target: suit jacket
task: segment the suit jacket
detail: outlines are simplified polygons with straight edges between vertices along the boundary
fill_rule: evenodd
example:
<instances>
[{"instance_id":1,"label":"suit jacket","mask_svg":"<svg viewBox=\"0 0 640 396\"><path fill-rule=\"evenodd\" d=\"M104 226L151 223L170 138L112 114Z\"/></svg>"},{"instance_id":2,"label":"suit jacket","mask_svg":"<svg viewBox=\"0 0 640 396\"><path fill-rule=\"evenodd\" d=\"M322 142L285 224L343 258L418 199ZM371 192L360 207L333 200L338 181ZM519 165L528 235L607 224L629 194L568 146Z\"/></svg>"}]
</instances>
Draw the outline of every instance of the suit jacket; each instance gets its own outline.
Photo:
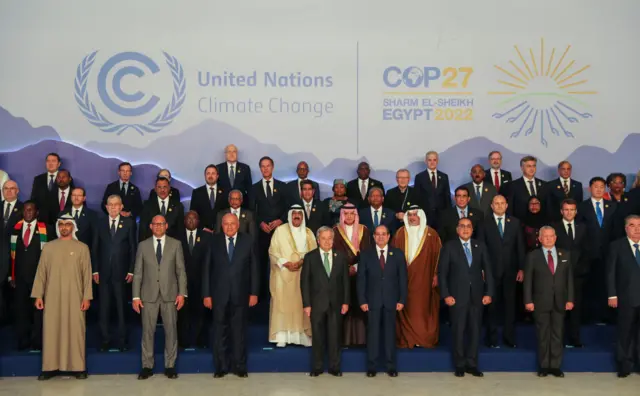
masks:
<instances>
[{"instance_id":1,"label":"suit jacket","mask_svg":"<svg viewBox=\"0 0 640 396\"><path fill-rule=\"evenodd\" d=\"M116 225L116 232L114 237L111 236L111 219L107 216L103 216L95 222L95 230L91 249L92 257L92 272L100 275L100 282L119 281L123 281L128 274L133 274L137 248L138 244L137 240L135 220L131 217L126 217L120 216L118 223Z\"/></svg>"},{"instance_id":2,"label":"suit jacket","mask_svg":"<svg viewBox=\"0 0 640 396\"><path fill-rule=\"evenodd\" d=\"M255 242L257 239L257 226L254 213L250 209L240 208L240 212L239 227L238 232L243 233L249 235ZM216 233L222 233L222 219L226 214L231 213L231 208L227 208L218 212L217 215L215 230Z\"/></svg>"},{"instance_id":3,"label":"suit jacket","mask_svg":"<svg viewBox=\"0 0 640 396\"><path fill-rule=\"evenodd\" d=\"M492 212L491 205L493 198L497 195L497 191L494 185L485 181L482 186L481 197L479 202L476 196L476 191L474 182L473 181L464 185L469 191L470 195L470 199L469 206L476 209L480 210L484 214L489 214Z\"/></svg>"},{"instance_id":4,"label":"suit jacket","mask_svg":"<svg viewBox=\"0 0 640 396\"><path fill-rule=\"evenodd\" d=\"M294 179L294 180L287 182L288 194L288 199L290 204L296 203L301 200L300 192L299 187L298 181L299 183L299 178ZM320 191L318 183L312 180L311 179L314 189L314 200L320 200Z\"/></svg>"},{"instance_id":5,"label":"suit jacket","mask_svg":"<svg viewBox=\"0 0 640 396\"><path fill-rule=\"evenodd\" d=\"M611 243L606 264L607 282L608 297L617 297L619 306L624 307L636 307L640 306L640 286L640 267L635 259L634 252L629 242L629 240L626 236Z\"/></svg>"},{"instance_id":6,"label":"suit jacket","mask_svg":"<svg viewBox=\"0 0 640 396\"><path fill-rule=\"evenodd\" d=\"M256 217L256 224L263 222L267 223L279 219L286 223L287 219L287 211L288 207L287 187L285 183L272 177L272 198L268 199L263 187L262 178L252 186L252 191L251 196L252 202L249 209L253 210Z\"/></svg>"},{"instance_id":7,"label":"suit jacket","mask_svg":"<svg viewBox=\"0 0 640 396\"><path fill-rule=\"evenodd\" d=\"M65 197L65 205L63 210L60 210L59 189L56 185L51 192L48 192L44 207L39 207L39 219L44 222L52 226L56 223L58 218L61 213L68 213L72 207L71 194L73 187L69 187Z\"/></svg>"},{"instance_id":8,"label":"suit jacket","mask_svg":"<svg viewBox=\"0 0 640 396\"><path fill-rule=\"evenodd\" d=\"M569 194L565 195L563 186L560 178L557 178L548 182L546 188L547 193L545 199L548 215L548 219L554 221L558 221L562 219L561 208L562 201L567 198L571 198L575 200L579 203L583 201L583 188L582 183L570 178Z\"/></svg>"},{"instance_id":9,"label":"suit jacket","mask_svg":"<svg viewBox=\"0 0 640 396\"><path fill-rule=\"evenodd\" d=\"M397 186L388 190L385 195L384 206L392 210L397 213L400 212L406 212L410 206L415 205L421 205L422 201L417 191L414 187L408 186L407 189L409 190L404 192L403 194ZM404 197L406 192L406 198Z\"/></svg>"},{"instance_id":10,"label":"suit jacket","mask_svg":"<svg viewBox=\"0 0 640 396\"><path fill-rule=\"evenodd\" d=\"M189 249L188 237L189 231L185 229L185 231L181 239L188 282L191 285L197 285L198 290L202 287L203 269L205 262L207 253L211 245L211 238L212 234L204 231L201 228L194 230L193 250L191 252ZM191 289L192 296L196 290ZM202 300L196 303L201 304Z\"/></svg>"},{"instance_id":11,"label":"suit jacket","mask_svg":"<svg viewBox=\"0 0 640 396\"><path fill-rule=\"evenodd\" d=\"M460 217L458 207L456 206L447 209L440 214L440 218L438 224L438 233L443 243L450 240L458 239L457 230L457 224ZM472 221L473 231L472 238L475 238L478 233L478 229L484 217L482 212L480 210L467 206L467 217Z\"/></svg>"},{"instance_id":12,"label":"suit jacket","mask_svg":"<svg viewBox=\"0 0 640 396\"><path fill-rule=\"evenodd\" d=\"M227 248L227 238L225 234L221 233L212 235L211 245L204 262L203 274L202 297L212 297L214 305L224 306L229 302L236 306L248 306L250 295L258 296L260 283L260 272L255 250L255 244L251 237L242 233L238 233L235 241L233 258L229 260Z\"/></svg>"},{"instance_id":13,"label":"suit jacket","mask_svg":"<svg viewBox=\"0 0 640 396\"><path fill-rule=\"evenodd\" d=\"M302 270L300 284L303 303L303 307L311 307L313 311L320 312L324 312L330 309L337 310L341 309L341 305L348 305L350 301L350 281L348 271L349 267L346 256L343 252L334 250L332 251L333 261L329 276L324 267L320 248L316 248L305 255Z\"/></svg>"},{"instance_id":14,"label":"suit jacket","mask_svg":"<svg viewBox=\"0 0 640 396\"><path fill-rule=\"evenodd\" d=\"M168 199L165 218L168 225L167 234L173 238L179 238L184 229L184 209L182 204L174 200ZM140 216L139 233L139 241L143 241L151 236L152 232L150 228L151 221L154 216L161 214L161 210L157 199L154 200L146 201Z\"/></svg>"},{"instance_id":15,"label":"suit jacket","mask_svg":"<svg viewBox=\"0 0 640 396\"><path fill-rule=\"evenodd\" d=\"M173 187L170 187L169 199L176 202L181 202L181 196L180 192L177 188ZM151 189L149 193L148 200L157 199L157 194L155 190L156 189Z\"/></svg>"},{"instance_id":16,"label":"suit jacket","mask_svg":"<svg viewBox=\"0 0 640 396\"><path fill-rule=\"evenodd\" d=\"M56 182L54 177L54 187L52 191L49 191L48 186L49 181L48 172L45 172L34 177L32 187L30 199L31 200L35 201L39 210L41 215L44 208L49 208L49 197L53 190L57 191L57 187ZM71 191L74 187L73 179L70 184ZM44 220L40 220L43 221L47 222ZM57 194L56 199L57 201Z\"/></svg>"},{"instance_id":17,"label":"suit jacket","mask_svg":"<svg viewBox=\"0 0 640 396\"><path fill-rule=\"evenodd\" d=\"M125 196L122 195L120 187L120 180L111 183L107 186L103 195L102 204L102 210L104 214L108 214L106 208L107 200L110 195L119 195L123 202L123 211L131 212L131 217L135 220L140 214L142 210L143 204L140 191L137 186L130 182L127 183L127 190Z\"/></svg>"},{"instance_id":18,"label":"suit jacket","mask_svg":"<svg viewBox=\"0 0 640 396\"><path fill-rule=\"evenodd\" d=\"M562 249L557 249L557 260L555 272L553 275L549 269L548 264L544 248L539 248L528 253L526 260L523 286L524 298L524 304L533 303L536 312L548 312L554 310L565 312L565 306L567 302L574 302L574 279L573 275L570 255L569 251Z\"/></svg>"},{"instance_id":19,"label":"suit jacket","mask_svg":"<svg viewBox=\"0 0 640 396\"><path fill-rule=\"evenodd\" d=\"M373 178L369 178L369 181L366 194L365 199L362 198L359 185L359 177L348 182L346 187L347 189L347 193L348 201L354 204L356 207L361 208L365 207L369 205L368 200L368 195L369 191L372 187L376 187L380 188L385 192L383 183Z\"/></svg>"},{"instance_id":20,"label":"suit jacket","mask_svg":"<svg viewBox=\"0 0 640 396\"><path fill-rule=\"evenodd\" d=\"M511 172L501 169L500 170L500 177L501 175L500 184L500 192L503 196L507 193L506 190L503 190L503 187L507 187L511 184L512 176ZM495 185L491 171L491 169L485 169L485 177L484 181L491 184L495 187Z\"/></svg>"},{"instance_id":21,"label":"suit jacket","mask_svg":"<svg viewBox=\"0 0 640 396\"><path fill-rule=\"evenodd\" d=\"M10 235L11 231L15 225L22 217L23 206L23 202L17 199L13 206L7 222L6 226L1 234L2 236L6 236ZM0 228L3 227L5 219L4 216L5 201L0 201Z\"/></svg>"},{"instance_id":22,"label":"suit jacket","mask_svg":"<svg viewBox=\"0 0 640 396\"><path fill-rule=\"evenodd\" d=\"M370 309L386 308L392 310L396 310L396 304L399 303L406 305L408 289L407 266L403 250L388 246L388 250L384 270L381 267L376 247L370 248L363 251L360 256L360 261L358 265L357 280L357 292L359 305L368 304Z\"/></svg>"},{"instance_id":23,"label":"suit jacket","mask_svg":"<svg viewBox=\"0 0 640 396\"><path fill-rule=\"evenodd\" d=\"M626 216L633 214L640 214L640 189L635 189L621 195L621 201L612 201L617 203L612 226L612 231L611 240L615 240L626 236L626 233L624 224Z\"/></svg>"},{"instance_id":24,"label":"suit jacket","mask_svg":"<svg viewBox=\"0 0 640 396\"><path fill-rule=\"evenodd\" d=\"M0 201L0 278L0 287L7 278L10 266L10 237L16 224L22 217L23 204L21 201L17 200L14 204L9 215L6 227L4 227L4 215L5 201Z\"/></svg>"},{"instance_id":25,"label":"suit jacket","mask_svg":"<svg viewBox=\"0 0 640 396\"><path fill-rule=\"evenodd\" d=\"M217 214L219 211L229 206L228 203L228 190L221 188L220 183L216 183L216 189L215 202L212 209L209 198L209 186L206 184L197 188L192 191L190 209L195 211L198 213L200 220L200 224L203 228L214 229L216 224Z\"/></svg>"},{"instance_id":26,"label":"suit jacket","mask_svg":"<svg viewBox=\"0 0 640 396\"><path fill-rule=\"evenodd\" d=\"M553 223L552 226L555 229L557 238L556 243L556 247L570 252L570 256L573 269L573 274L575 277L588 275L590 263L587 254L588 248L587 230L584 224L574 221L573 224L573 232L574 238L570 239L567 233L567 231L562 220Z\"/></svg>"},{"instance_id":27,"label":"suit jacket","mask_svg":"<svg viewBox=\"0 0 640 396\"><path fill-rule=\"evenodd\" d=\"M96 212L89 208L85 205L83 205L78 221L76 222L77 228L76 235L79 241L85 243L91 251L93 245L94 235L96 231L96 224L98 217ZM72 206L67 213L73 217L75 210Z\"/></svg>"},{"instance_id":28,"label":"suit jacket","mask_svg":"<svg viewBox=\"0 0 640 396\"><path fill-rule=\"evenodd\" d=\"M513 217L504 216L503 227L504 236L501 239L493 211L486 216L481 224L478 231L478 240L487 247L488 255L492 267L494 279L500 278L506 273L508 277L512 275L515 282L515 274L520 270L524 270L525 256L525 244L521 224L519 220Z\"/></svg>"},{"instance_id":29,"label":"suit jacket","mask_svg":"<svg viewBox=\"0 0 640 396\"><path fill-rule=\"evenodd\" d=\"M219 176L218 185L224 190L230 191L234 189L240 190L243 194L244 198L243 203L243 207L249 207L251 202L252 184L251 168L246 164L240 162L236 162L234 183L232 187L231 185L229 177L229 169L226 161L217 165Z\"/></svg>"},{"instance_id":30,"label":"suit jacket","mask_svg":"<svg viewBox=\"0 0 640 396\"><path fill-rule=\"evenodd\" d=\"M37 270L42 249L48 240L50 240L51 227L49 227L43 222L37 220L35 228L32 231L29 245L25 247L22 235L22 227L23 221L19 220L16 224L11 233L10 240L11 245L15 242L14 258L11 261L11 266L9 276L16 282L22 282L30 287L33 283ZM46 230L46 235L42 235L41 230Z\"/></svg>"},{"instance_id":31,"label":"suit jacket","mask_svg":"<svg viewBox=\"0 0 640 396\"><path fill-rule=\"evenodd\" d=\"M528 211L528 202L531 196L527 186L523 177L521 177L511 182L508 188L508 204L507 213L514 216L520 220L524 219ZM546 210L545 199L545 186L546 182L538 178L534 178L535 182L536 195L541 202L542 207L541 210Z\"/></svg>"},{"instance_id":32,"label":"suit jacket","mask_svg":"<svg viewBox=\"0 0 640 396\"><path fill-rule=\"evenodd\" d=\"M379 225L384 225L388 227L391 235L393 235L395 232L397 224L395 214L391 209L381 206L381 213L379 213ZM359 223L366 226L371 232L371 238L372 244L374 241L373 236L375 232L373 217L370 206L367 206L358 210L359 217Z\"/></svg>"},{"instance_id":33,"label":"suit jacket","mask_svg":"<svg viewBox=\"0 0 640 396\"><path fill-rule=\"evenodd\" d=\"M590 198L579 203L578 207L578 211L576 219L585 224L587 229L587 251L590 260L603 260L607 257L607 253L612 236L612 232L614 216L616 209L616 203L610 201L602 200L601 210L603 211L603 225L601 228L598 222L596 212L593 204Z\"/></svg>"},{"instance_id":34,"label":"suit jacket","mask_svg":"<svg viewBox=\"0 0 640 396\"><path fill-rule=\"evenodd\" d=\"M426 170L415 175L414 186L422 200L423 201L421 206L426 212L428 217L431 216L437 216L438 212L452 207L450 185L448 175L440 171L436 171L436 176L437 178L435 190L431 182L430 170Z\"/></svg>"},{"instance_id":35,"label":"suit jacket","mask_svg":"<svg viewBox=\"0 0 640 396\"><path fill-rule=\"evenodd\" d=\"M152 237L146 239L139 244L136 256L133 284L132 298L139 298L144 302L156 302L159 297L165 302L174 302L177 296L187 296L187 280L182 249L182 245L179 240L166 236L161 260L159 264L156 255L156 238Z\"/></svg>"},{"instance_id":36,"label":"suit jacket","mask_svg":"<svg viewBox=\"0 0 640 396\"><path fill-rule=\"evenodd\" d=\"M486 248L483 243L473 239L469 239L469 247L472 253L472 262L469 267L462 243L459 239L446 242L441 252L438 267L438 281L443 299L450 296L454 297L456 306L481 305L483 296L493 297L494 289L492 270Z\"/></svg>"},{"instance_id":37,"label":"suit jacket","mask_svg":"<svg viewBox=\"0 0 640 396\"><path fill-rule=\"evenodd\" d=\"M299 199L294 203L301 205L305 214L305 223L306 227L310 229L313 233L315 235L318 229L323 226L331 226L331 218L329 210L328 203L314 198L311 204L311 217L307 216L305 207L305 203Z\"/></svg>"}]
</instances>

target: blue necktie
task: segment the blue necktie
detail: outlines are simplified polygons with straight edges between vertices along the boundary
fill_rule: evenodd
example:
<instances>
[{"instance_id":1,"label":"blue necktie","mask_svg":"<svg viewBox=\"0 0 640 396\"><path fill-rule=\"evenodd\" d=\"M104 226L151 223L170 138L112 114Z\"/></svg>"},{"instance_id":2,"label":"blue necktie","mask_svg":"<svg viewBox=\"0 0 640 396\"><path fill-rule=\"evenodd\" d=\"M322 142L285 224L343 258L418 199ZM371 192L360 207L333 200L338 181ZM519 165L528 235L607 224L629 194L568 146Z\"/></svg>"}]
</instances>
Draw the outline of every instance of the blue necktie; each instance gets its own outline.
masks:
<instances>
[{"instance_id":1,"label":"blue necktie","mask_svg":"<svg viewBox=\"0 0 640 396\"><path fill-rule=\"evenodd\" d=\"M478 201L478 204L481 200L481 193L480 186L476 186L476 197Z\"/></svg>"},{"instance_id":2,"label":"blue necktie","mask_svg":"<svg viewBox=\"0 0 640 396\"><path fill-rule=\"evenodd\" d=\"M603 225L603 213L600 207L600 202L596 202L596 214L599 225L601 228Z\"/></svg>"},{"instance_id":3,"label":"blue necktie","mask_svg":"<svg viewBox=\"0 0 640 396\"><path fill-rule=\"evenodd\" d=\"M229 260L231 263L233 256L235 247L234 244L234 239L235 238L231 237L227 239L229 240L228 248L228 254Z\"/></svg>"},{"instance_id":4,"label":"blue necktie","mask_svg":"<svg viewBox=\"0 0 640 396\"><path fill-rule=\"evenodd\" d=\"M504 231L502 221L502 217L498 218L498 230L501 238L503 238L504 234Z\"/></svg>"},{"instance_id":5,"label":"blue necktie","mask_svg":"<svg viewBox=\"0 0 640 396\"><path fill-rule=\"evenodd\" d=\"M162 259L162 250L161 239L157 239L158 245L157 243L156 254L158 264L160 264Z\"/></svg>"},{"instance_id":6,"label":"blue necktie","mask_svg":"<svg viewBox=\"0 0 640 396\"><path fill-rule=\"evenodd\" d=\"M378 211L376 210L375 209L374 214L373 220L374 228L377 227L378 227L379 223Z\"/></svg>"},{"instance_id":7,"label":"blue necktie","mask_svg":"<svg viewBox=\"0 0 640 396\"><path fill-rule=\"evenodd\" d=\"M634 244L635 252L635 258L638 265L640 265L640 255L639 244Z\"/></svg>"},{"instance_id":8,"label":"blue necktie","mask_svg":"<svg viewBox=\"0 0 640 396\"><path fill-rule=\"evenodd\" d=\"M469 267L471 266L472 262L472 254L468 247L469 243L464 243L463 246L464 246L465 256L466 256Z\"/></svg>"},{"instance_id":9,"label":"blue necktie","mask_svg":"<svg viewBox=\"0 0 640 396\"><path fill-rule=\"evenodd\" d=\"M233 164L230 168L229 174L230 184L232 188L233 188L235 180L235 170Z\"/></svg>"},{"instance_id":10,"label":"blue necktie","mask_svg":"<svg viewBox=\"0 0 640 396\"><path fill-rule=\"evenodd\" d=\"M53 190L54 184L54 175L50 175L49 174L50 178L48 185L48 189L49 191Z\"/></svg>"},{"instance_id":11,"label":"blue necktie","mask_svg":"<svg viewBox=\"0 0 640 396\"><path fill-rule=\"evenodd\" d=\"M210 195L209 199L210 203L210 207L213 209L215 206L215 195L214 188L212 187L210 187Z\"/></svg>"}]
</instances>

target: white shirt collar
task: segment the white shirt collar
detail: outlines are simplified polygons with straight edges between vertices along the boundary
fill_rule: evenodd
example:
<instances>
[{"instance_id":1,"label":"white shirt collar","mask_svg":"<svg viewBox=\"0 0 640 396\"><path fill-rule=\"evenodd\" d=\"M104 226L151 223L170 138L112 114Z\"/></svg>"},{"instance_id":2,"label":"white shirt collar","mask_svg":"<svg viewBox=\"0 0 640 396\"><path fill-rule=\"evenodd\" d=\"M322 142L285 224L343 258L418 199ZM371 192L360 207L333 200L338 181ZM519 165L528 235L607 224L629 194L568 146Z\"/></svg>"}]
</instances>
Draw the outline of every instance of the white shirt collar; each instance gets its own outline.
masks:
<instances>
[{"instance_id":1,"label":"white shirt collar","mask_svg":"<svg viewBox=\"0 0 640 396\"><path fill-rule=\"evenodd\" d=\"M117 225L119 223L120 215L118 215L114 218L110 218L112 217L108 216L109 220L109 225L111 225L111 223L114 219Z\"/></svg>"},{"instance_id":2,"label":"white shirt collar","mask_svg":"<svg viewBox=\"0 0 640 396\"><path fill-rule=\"evenodd\" d=\"M358 181L359 185L366 184L364 185L368 185L369 184L369 180L371 179L368 178L363 180L363 179L358 178Z\"/></svg>"},{"instance_id":3,"label":"white shirt collar","mask_svg":"<svg viewBox=\"0 0 640 396\"><path fill-rule=\"evenodd\" d=\"M84 206L85 205L82 205L78 208L77 208L73 206L71 208L72 216L74 216L76 211L78 211L78 215L82 214L82 213Z\"/></svg>"},{"instance_id":4,"label":"white shirt collar","mask_svg":"<svg viewBox=\"0 0 640 396\"><path fill-rule=\"evenodd\" d=\"M469 245L469 249L471 246L471 239L470 239L466 241L465 241L461 238L459 238L459 239L461 243L464 247L465 242L466 243Z\"/></svg>"},{"instance_id":5,"label":"white shirt collar","mask_svg":"<svg viewBox=\"0 0 640 396\"><path fill-rule=\"evenodd\" d=\"M68 197L68 193L70 189L70 186L69 186L65 189L64 190L59 188L59 193L63 193L64 192L66 197L67 195Z\"/></svg>"},{"instance_id":6,"label":"white shirt collar","mask_svg":"<svg viewBox=\"0 0 640 396\"><path fill-rule=\"evenodd\" d=\"M154 246L157 246L158 240L159 238L161 242L161 245L164 249L166 239L166 235L165 233L162 237L158 238L157 237L152 235L154 244Z\"/></svg>"},{"instance_id":7,"label":"white shirt collar","mask_svg":"<svg viewBox=\"0 0 640 396\"><path fill-rule=\"evenodd\" d=\"M229 237L225 234L224 233L225 237L225 239L227 246L229 243L229 238L233 238L235 244L236 242L237 244L237 236L238 234L237 233L235 234L231 237Z\"/></svg>"},{"instance_id":8,"label":"white shirt collar","mask_svg":"<svg viewBox=\"0 0 640 396\"><path fill-rule=\"evenodd\" d=\"M594 199L596 198L591 198L591 200L594 206L596 206L594 205L598 202L601 203L605 200L602 198L599 200Z\"/></svg>"},{"instance_id":9,"label":"white shirt collar","mask_svg":"<svg viewBox=\"0 0 640 396\"><path fill-rule=\"evenodd\" d=\"M210 189L213 187L214 190L217 190L217 183L216 183L212 185L206 184L207 188L207 189L210 193Z\"/></svg>"},{"instance_id":10,"label":"white shirt collar","mask_svg":"<svg viewBox=\"0 0 640 396\"><path fill-rule=\"evenodd\" d=\"M527 185L528 188L529 186L529 182L533 182L535 185L536 180L535 179L535 175L534 177L530 179L523 175L523 179Z\"/></svg>"},{"instance_id":11,"label":"white shirt collar","mask_svg":"<svg viewBox=\"0 0 640 396\"><path fill-rule=\"evenodd\" d=\"M232 166L234 166L236 169L233 170L235 171L237 170L237 161L233 163L232 163L228 161L226 162L229 169Z\"/></svg>"},{"instance_id":12,"label":"white shirt collar","mask_svg":"<svg viewBox=\"0 0 640 396\"><path fill-rule=\"evenodd\" d=\"M481 191L483 187L483 181L482 181L478 184L476 184L476 183L472 181L472 183L474 187L474 191L471 192L474 193L475 193L476 187L480 187Z\"/></svg>"},{"instance_id":13,"label":"white shirt collar","mask_svg":"<svg viewBox=\"0 0 640 396\"><path fill-rule=\"evenodd\" d=\"M308 202L303 199L302 200L303 205L307 205L307 204L312 206L313 204L313 196L309 202Z\"/></svg>"},{"instance_id":14,"label":"white shirt collar","mask_svg":"<svg viewBox=\"0 0 640 396\"><path fill-rule=\"evenodd\" d=\"M382 248L381 248L376 244L377 255L380 256L380 253L383 249L385 253L385 258L387 257L389 245L387 245Z\"/></svg>"},{"instance_id":15,"label":"white shirt collar","mask_svg":"<svg viewBox=\"0 0 640 396\"><path fill-rule=\"evenodd\" d=\"M569 186L571 183L571 179L569 178L565 179L565 178L560 177L560 181L562 186L564 186L565 180Z\"/></svg>"},{"instance_id":16,"label":"white shirt collar","mask_svg":"<svg viewBox=\"0 0 640 396\"><path fill-rule=\"evenodd\" d=\"M635 253L635 247L632 245L637 244L631 240L631 239L627 237L627 238L629 242L633 252ZM640 242L637 243L640 244Z\"/></svg>"},{"instance_id":17,"label":"white shirt collar","mask_svg":"<svg viewBox=\"0 0 640 396\"><path fill-rule=\"evenodd\" d=\"M30 225L32 226L31 229L33 230L35 225L37 225L37 219L32 220L34 221L28 222L24 221L23 223L23 227L27 227L25 226Z\"/></svg>"},{"instance_id":18,"label":"white shirt collar","mask_svg":"<svg viewBox=\"0 0 640 396\"><path fill-rule=\"evenodd\" d=\"M196 237L198 229L197 228L193 230L189 230L185 228L187 239L188 240L190 234L193 232L194 239Z\"/></svg>"},{"instance_id":19,"label":"white shirt collar","mask_svg":"<svg viewBox=\"0 0 640 396\"><path fill-rule=\"evenodd\" d=\"M434 174L435 172L436 176L438 171L437 168L432 170L427 168L427 170L429 174L430 177L433 172Z\"/></svg>"},{"instance_id":20,"label":"white shirt collar","mask_svg":"<svg viewBox=\"0 0 640 396\"><path fill-rule=\"evenodd\" d=\"M569 222L565 219L563 218L562 220L565 227L566 228L568 224L571 224L573 227L575 223L575 218L573 221Z\"/></svg>"},{"instance_id":21,"label":"white shirt collar","mask_svg":"<svg viewBox=\"0 0 640 396\"><path fill-rule=\"evenodd\" d=\"M162 206L162 202L164 201L165 203L165 207L168 211L169 197L168 195L164 200L162 199L158 196L157 197L158 203L158 207L161 208Z\"/></svg>"},{"instance_id":22,"label":"white shirt collar","mask_svg":"<svg viewBox=\"0 0 640 396\"><path fill-rule=\"evenodd\" d=\"M48 179L50 179L52 175L54 179L54 182L57 176L58 172L58 171L52 173L48 172L47 171L48 177L47 175Z\"/></svg>"},{"instance_id":23,"label":"white shirt collar","mask_svg":"<svg viewBox=\"0 0 640 396\"><path fill-rule=\"evenodd\" d=\"M494 211L493 214L494 218L496 221L497 222L500 217L503 220L503 224L506 217L506 213L500 216L498 216Z\"/></svg>"}]
</instances>

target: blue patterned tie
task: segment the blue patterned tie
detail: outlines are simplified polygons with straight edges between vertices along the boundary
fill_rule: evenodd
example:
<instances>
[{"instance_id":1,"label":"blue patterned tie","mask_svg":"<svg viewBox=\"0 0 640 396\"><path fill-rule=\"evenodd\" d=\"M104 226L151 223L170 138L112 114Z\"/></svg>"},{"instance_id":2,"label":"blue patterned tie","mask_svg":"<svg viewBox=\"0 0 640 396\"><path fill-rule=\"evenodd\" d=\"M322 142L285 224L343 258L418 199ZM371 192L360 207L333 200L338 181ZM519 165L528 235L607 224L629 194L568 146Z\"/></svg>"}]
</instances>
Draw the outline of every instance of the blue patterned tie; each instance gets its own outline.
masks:
<instances>
[{"instance_id":1,"label":"blue patterned tie","mask_svg":"<svg viewBox=\"0 0 640 396\"><path fill-rule=\"evenodd\" d=\"M472 254L468 246L469 244L468 242L463 244L465 253L469 267L471 266L472 262Z\"/></svg>"},{"instance_id":2,"label":"blue patterned tie","mask_svg":"<svg viewBox=\"0 0 640 396\"><path fill-rule=\"evenodd\" d=\"M231 263L234 254L234 250L235 248L234 243L234 239L235 238L231 237L227 239L229 240L228 248L228 254L229 260Z\"/></svg>"},{"instance_id":3,"label":"blue patterned tie","mask_svg":"<svg viewBox=\"0 0 640 396\"><path fill-rule=\"evenodd\" d=\"M476 186L476 197L478 201L478 204L481 200L481 191L480 186Z\"/></svg>"},{"instance_id":4,"label":"blue patterned tie","mask_svg":"<svg viewBox=\"0 0 640 396\"><path fill-rule=\"evenodd\" d=\"M599 225L602 229L603 223L603 213L600 207L600 202L596 202L596 212L597 220L599 224Z\"/></svg>"},{"instance_id":5,"label":"blue patterned tie","mask_svg":"<svg viewBox=\"0 0 640 396\"><path fill-rule=\"evenodd\" d=\"M502 217L498 218L498 228L501 239L504 235L504 231L502 221Z\"/></svg>"},{"instance_id":6,"label":"blue patterned tie","mask_svg":"<svg viewBox=\"0 0 640 396\"><path fill-rule=\"evenodd\" d=\"M375 210L374 213L373 222L374 228L378 227L379 223L378 210Z\"/></svg>"},{"instance_id":7,"label":"blue patterned tie","mask_svg":"<svg viewBox=\"0 0 640 396\"><path fill-rule=\"evenodd\" d=\"M233 164L230 168L229 174L230 184L232 188L233 188L235 180L235 170Z\"/></svg>"},{"instance_id":8,"label":"blue patterned tie","mask_svg":"<svg viewBox=\"0 0 640 396\"><path fill-rule=\"evenodd\" d=\"M214 188L212 187L210 187L210 194L209 199L210 207L213 209L215 206L215 195Z\"/></svg>"},{"instance_id":9,"label":"blue patterned tie","mask_svg":"<svg viewBox=\"0 0 640 396\"><path fill-rule=\"evenodd\" d=\"M633 245L635 249L635 258L638 265L640 265L640 252L639 247L640 245L636 243L636 244Z\"/></svg>"}]
</instances>

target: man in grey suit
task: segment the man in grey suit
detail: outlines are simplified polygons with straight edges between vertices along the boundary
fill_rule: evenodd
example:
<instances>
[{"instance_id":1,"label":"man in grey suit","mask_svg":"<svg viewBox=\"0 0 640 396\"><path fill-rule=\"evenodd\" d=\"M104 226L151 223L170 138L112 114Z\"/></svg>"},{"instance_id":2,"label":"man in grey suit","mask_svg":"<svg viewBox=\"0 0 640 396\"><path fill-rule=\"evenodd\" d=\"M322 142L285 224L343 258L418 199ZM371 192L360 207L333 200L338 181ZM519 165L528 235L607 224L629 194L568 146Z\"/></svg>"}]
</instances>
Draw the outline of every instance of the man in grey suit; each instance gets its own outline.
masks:
<instances>
[{"instance_id":1,"label":"man in grey suit","mask_svg":"<svg viewBox=\"0 0 640 396\"><path fill-rule=\"evenodd\" d=\"M187 293L187 279L181 241L165 235L168 227L165 217L158 215L153 217L150 226L153 236L141 242L138 247L135 265L133 283L133 297L132 306L137 313L142 314L142 371L138 374L138 379L146 379L153 375L154 359L154 338L158 314L160 312L165 333L165 376L171 379L177 378L175 367L178 346L177 335L177 312L183 307Z\"/></svg>"},{"instance_id":2,"label":"man in grey suit","mask_svg":"<svg viewBox=\"0 0 640 396\"><path fill-rule=\"evenodd\" d=\"M483 168L480 164L476 164L471 169L470 173L472 181L464 185L469 190L470 198L469 206L475 209L482 211L485 216L491 212L491 205L493 198L497 195L497 191L495 187L492 183L484 181L485 176L485 172Z\"/></svg>"},{"instance_id":3,"label":"man in grey suit","mask_svg":"<svg viewBox=\"0 0 640 396\"><path fill-rule=\"evenodd\" d=\"M216 233L222 233L222 219L226 214L231 213L236 214L239 220L239 227L238 232L245 233L251 236L253 241L255 241L257 237L257 227L254 214L251 210L242 207L243 201L243 193L239 190L232 190L229 194L228 199L230 208L220 210L217 214L216 226L215 229Z\"/></svg>"},{"instance_id":4,"label":"man in grey suit","mask_svg":"<svg viewBox=\"0 0 640 396\"><path fill-rule=\"evenodd\" d=\"M559 377L564 377L564 373L560 370L563 352L563 336L565 313L573 309L574 293L574 281L570 256L570 251L556 248L555 244L557 239L554 228L545 225L539 232L539 237L542 247L531 252L527 255L524 273L524 301L526 310L533 313L535 322L538 347L539 377L545 377L549 374Z\"/></svg>"}]
</instances>

